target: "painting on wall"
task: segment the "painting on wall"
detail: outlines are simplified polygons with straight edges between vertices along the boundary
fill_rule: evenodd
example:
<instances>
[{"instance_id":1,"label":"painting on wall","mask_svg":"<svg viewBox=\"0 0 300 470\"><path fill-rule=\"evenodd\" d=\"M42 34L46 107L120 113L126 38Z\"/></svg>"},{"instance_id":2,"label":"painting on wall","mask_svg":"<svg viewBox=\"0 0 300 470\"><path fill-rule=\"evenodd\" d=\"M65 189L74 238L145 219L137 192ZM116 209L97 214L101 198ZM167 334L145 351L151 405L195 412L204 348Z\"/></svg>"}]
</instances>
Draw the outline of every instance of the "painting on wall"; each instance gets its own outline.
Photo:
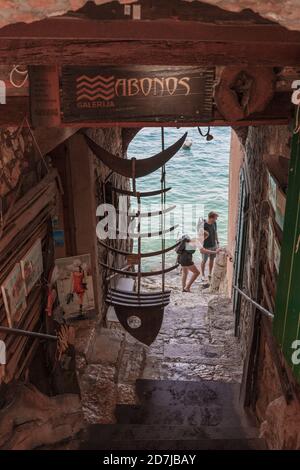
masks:
<instances>
[{"instance_id":1,"label":"painting on wall","mask_svg":"<svg viewBox=\"0 0 300 470\"><path fill-rule=\"evenodd\" d=\"M88 254L71 257L57 259L55 263L57 267L57 288L59 301L64 313L66 319L78 316L83 318L95 311L93 284L91 262L91 256Z\"/></svg>"},{"instance_id":2,"label":"painting on wall","mask_svg":"<svg viewBox=\"0 0 300 470\"><path fill-rule=\"evenodd\" d=\"M37 239L30 249L23 258L20 263L21 265L22 274L25 284L26 292L27 296L40 278L43 272L43 265L42 246L41 239Z\"/></svg>"},{"instance_id":3,"label":"painting on wall","mask_svg":"<svg viewBox=\"0 0 300 470\"><path fill-rule=\"evenodd\" d=\"M21 267L19 263L17 263L14 268L1 286L1 290L3 298L8 321L9 326L12 327L14 322L19 320L22 314L26 308L26 292L25 283L22 274Z\"/></svg>"},{"instance_id":4,"label":"painting on wall","mask_svg":"<svg viewBox=\"0 0 300 470\"><path fill-rule=\"evenodd\" d=\"M276 202L277 190L277 186L276 182L270 173L268 173L268 197L269 201L275 212L276 212Z\"/></svg>"}]
</instances>

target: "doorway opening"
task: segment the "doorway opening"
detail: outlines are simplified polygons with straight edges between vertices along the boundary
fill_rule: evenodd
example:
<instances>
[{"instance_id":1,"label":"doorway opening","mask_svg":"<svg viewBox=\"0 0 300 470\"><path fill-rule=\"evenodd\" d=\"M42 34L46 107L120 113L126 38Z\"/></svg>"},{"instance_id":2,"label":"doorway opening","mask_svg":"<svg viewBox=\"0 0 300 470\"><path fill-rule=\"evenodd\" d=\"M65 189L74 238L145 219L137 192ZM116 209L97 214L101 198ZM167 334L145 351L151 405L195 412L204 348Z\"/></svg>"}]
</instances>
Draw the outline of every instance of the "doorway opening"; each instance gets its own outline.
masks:
<instances>
[{"instance_id":1,"label":"doorway opening","mask_svg":"<svg viewBox=\"0 0 300 470\"><path fill-rule=\"evenodd\" d=\"M215 261L217 275L219 279L208 279L208 261L205 266L205 277L199 276L191 288L191 293L181 292L181 266L166 275L166 288L172 290L171 303L165 310L162 328L156 340L145 352L145 366L141 376L145 379L160 380L187 380L195 381L203 379L233 381L239 381L241 377L241 361L233 330L231 302L228 300L225 273L226 267L224 263L227 257L220 254ZM179 226L167 237L167 246L171 246L185 234L194 238L211 210L219 214L217 229L220 247L227 248L228 215L228 189L231 129L227 127L213 127L210 132L214 139L208 140L204 137L208 131L203 128L192 127L188 128L164 128L164 145L169 146L188 130L187 145L181 148L175 157L166 164L166 174L167 186L173 187L167 196L167 205L177 205L166 226ZM161 128L143 128L131 142L128 148L128 157L144 158L157 153L161 150ZM139 190L148 190L158 184L161 171L157 171L139 180ZM158 250L160 245L160 237L144 238L142 247L145 252ZM143 289L153 291L159 288L161 279L156 276L143 280ZM145 258L144 270L159 270L160 258ZM203 256L197 248L192 260L200 271ZM176 264L177 253L173 250L167 254L166 266ZM157 201L146 202L150 205L145 209L150 212ZM157 226L147 227L148 232L157 232ZM145 220L145 230L149 221ZM212 293L211 282L215 287ZM222 323L220 332L220 319Z\"/></svg>"},{"instance_id":2,"label":"doorway opening","mask_svg":"<svg viewBox=\"0 0 300 470\"><path fill-rule=\"evenodd\" d=\"M229 127L213 127L211 131L213 139L209 141L200 134L197 127L181 128L169 127L164 130L165 147L169 146L180 138L184 132L188 132L186 143L175 156L166 164L166 178L167 186L172 186L167 195L167 204L175 207L173 212L169 214L170 225L179 225L176 229L166 236L168 245L173 243L184 234L194 235L197 228L199 218L206 219L209 212L214 211L219 214L218 227L219 242L222 246L227 245L228 217L228 190L230 139L231 131ZM153 155L161 151L161 128L149 127L140 130L130 144L127 152L128 156L140 159ZM160 170L138 180L139 187L146 191L158 184L160 180ZM146 238L143 244L144 251L154 251L159 249L160 237ZM158 257L145 259L144 267L152 268L156 267L160 261ZM157 198L148 198L145 202L147 209L159 203ZM200 253L196 252L194 257L197 264L200 265ZM177 258L173 251L167 256L170 261ZM202 128L201 132L205 135L206 129ZM155 226L151 227L155 233Z\"/></svg>"}]
</instances>

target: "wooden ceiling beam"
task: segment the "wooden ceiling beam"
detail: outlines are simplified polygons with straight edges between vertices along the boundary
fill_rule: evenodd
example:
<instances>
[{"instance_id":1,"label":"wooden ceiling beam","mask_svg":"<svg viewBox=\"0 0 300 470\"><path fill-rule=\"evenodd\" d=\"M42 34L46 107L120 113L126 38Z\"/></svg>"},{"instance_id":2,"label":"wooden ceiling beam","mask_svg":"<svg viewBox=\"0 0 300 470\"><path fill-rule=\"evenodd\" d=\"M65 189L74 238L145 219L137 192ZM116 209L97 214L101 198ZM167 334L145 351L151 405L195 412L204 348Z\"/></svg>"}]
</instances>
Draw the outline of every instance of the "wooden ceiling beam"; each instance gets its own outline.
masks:
<instances>
[{"instance_id":1,"label":"wooden ceiling beam","mask_svg":"<svg viewBox=\"0 0 300 470\"><path fill-rule=\"evenodd\" d=\"M222 117L218 110L214 108L213 115L213 119L209 122L178 122L172 121L163 123L164 126L169 126L192 127L196 125L203 126L211 125L212 126L245 126L263 124L267 125L274 124L287 124L291 119L292 115L291 94L286 92L277 92L272 100L263 112L254 114L245 119L238 121L228 121ZM6 106L0 105L0 127L16 126L20 125L26 115L30 123L29 97L8 97ZM80 127L118 127L131 128L156 127L160 125L157 121L149 122L140 122L85 122L84 126L79 123L69 124L71 123L63 124L59 127L76 128L77 131Z\"/></svg>"},{"instance_id":2,"label":"wooden ceiling beam","mask_svg":"<svg viewBox=\"0 0 300 470\"><path fill-rule=\"evenodd\" d=\"M66 65L110 65L115 63L119 65L145 65L186 66L190 65L199 66L219 66L224 65L261 66L275 67L280 66L299 66L300 43L292 46L286 44L238 43L177 41L170 42L162 41L106 41L47 39L17 40L5 38L0 40L0 63L15 63L35 65L46 65L51 64Z\"/></svg>"},{"instance_id":3,"label":"wooden ceiling beam","mask_svg":"<svg viewBox=\"0 0 300 470\"><path fill-rule=\"evenodd\" d=\"M298 66L300 54L300 32L287 30L277 25L230 25L208 24L190 21L159 20L155 21L102 21L65 18L54 18L30 24L18 24L0 29L0 64L16 63L30 65L56 64L85 65L92 64L105 65L117 64L160 65L200 65L207 66L228 65L269 66Z\"/></svg>"}]
</instances>

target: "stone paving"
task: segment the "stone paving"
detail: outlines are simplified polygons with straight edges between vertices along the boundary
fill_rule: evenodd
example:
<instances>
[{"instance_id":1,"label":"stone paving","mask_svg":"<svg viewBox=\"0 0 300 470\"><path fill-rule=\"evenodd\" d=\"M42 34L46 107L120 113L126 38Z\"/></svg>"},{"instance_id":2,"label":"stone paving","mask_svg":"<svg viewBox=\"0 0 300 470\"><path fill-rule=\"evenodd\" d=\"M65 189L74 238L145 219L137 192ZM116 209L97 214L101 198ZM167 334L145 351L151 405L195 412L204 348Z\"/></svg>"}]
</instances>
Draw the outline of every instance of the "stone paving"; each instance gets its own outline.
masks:
<instances>
[{"instance_id":1,"label":"stone paving","mask_svg":"<svg viewBox=\"0 0 300 470\"><path fill-rule=\"evenodd\" d=\"M160 333L155 341L146 351L145 365L141 378L149 379L194 380L204 379L211 380L222 380L228 382L240 382L242 370L239 346L234 334L234 321L231 308L231 302L225 296L213 295L202 289L199 282L194 285L191 293L182 293L179 286L180 282L179 276L173 275L169 284L172 289L171 303L165 310L164 321Z\"/></svg>"},{"instance_id":2,"label":"stone paving","mask_svg":"<svg viewBox=\"0 0 300 470\"><path fill-rule=\"evenodd\" d=\"M90 322L80 322L77 332L77 369L85 418L88 423L115 423L114 411L117 404L136 404L138 400L135 390L135 383L138 378L157 380L167 379L172 380L196 381L202 379L229 382L240 382L242 373L242 367L240 349L234 334L234 320L229 299L223 296L210 294L207 289L203 289L199 282L194 284L191 293L182 293L180 287L180 278L178 274L170 274L166 280L166 288L172 288L171 302L165 310L164 319L160 333L153 344L149 347L144 346L125 332L114 316L108 315L108 327L104 328ZM145 289L154 290L158 288L157 281L153 278L143 285Z\"/></svg>"}]
</instances>

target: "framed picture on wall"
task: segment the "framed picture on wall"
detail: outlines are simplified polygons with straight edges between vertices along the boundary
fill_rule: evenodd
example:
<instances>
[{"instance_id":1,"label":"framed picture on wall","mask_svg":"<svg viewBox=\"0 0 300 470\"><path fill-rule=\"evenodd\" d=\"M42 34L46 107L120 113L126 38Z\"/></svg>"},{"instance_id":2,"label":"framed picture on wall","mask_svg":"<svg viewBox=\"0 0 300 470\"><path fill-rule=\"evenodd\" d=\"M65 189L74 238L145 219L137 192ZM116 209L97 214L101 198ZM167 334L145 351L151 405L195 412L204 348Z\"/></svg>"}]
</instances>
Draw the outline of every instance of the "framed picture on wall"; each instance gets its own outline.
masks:
<instances>
[{"instance_id":1,"label":"framed picture on wall","mask_svg":"<svg viewBox=\"0 0 300 470\"><path fill-rule=\"evenodd\" d=\"M41 276L43 272L43 263L42 248L41 239L37 239L36 241L28 251L20 263L21 265L22 275L25 283L26 291L27 296L36 283L37 283Z\"/></svg>"},{"instance_id":2,"label":"framed picture on wall","mask_svg":"<svg viewBox=\"0 0 300 470\"><path fill-rule=\"evenodd\" d=\"M269 172L268 173L268 197L269 201L275 212L276 212L276 208L277 190L277 185L275 180Z\"/></svg>"},{"instance_id":3,"label":"framed picture on wall","mask_svg":"<svg viewBox=\"0 0 300 470\"><path fill-rule=\"evenodd\" d=\"M27 306L26 299L26 292L25 283L22 274L20 263L17 263L11 272L5 280L1 286L1 290L3 298L9 326L12 327L15 321L18 321L21 317Z\"/></svg>"},{"instance_id":4,"label":"framed picture on wall","mask_svg":"<svg viewBox=\"0 0 300 470\"><path fill-rule=\"evenodd\" d=\"M84 315L92 313L95 309L94 295L91 262L91 258L90 254L85 254L72 257L56 259L55 264L57 268L57 289L59 301L66 318L78 315Z\"/></svg>"}]
</instances>

